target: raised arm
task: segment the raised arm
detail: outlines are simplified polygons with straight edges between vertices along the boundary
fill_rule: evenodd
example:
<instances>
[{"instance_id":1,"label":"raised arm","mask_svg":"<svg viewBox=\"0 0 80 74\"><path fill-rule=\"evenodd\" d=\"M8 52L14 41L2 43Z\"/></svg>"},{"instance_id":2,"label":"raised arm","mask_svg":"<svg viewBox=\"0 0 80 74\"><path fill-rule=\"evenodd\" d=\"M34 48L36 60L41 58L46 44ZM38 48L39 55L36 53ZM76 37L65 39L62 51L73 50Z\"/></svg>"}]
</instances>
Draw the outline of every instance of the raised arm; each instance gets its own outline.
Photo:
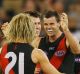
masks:
<instances>
[{"instance_id":1,"label":"raised arm","mask_svg":"<svg viewBox=\"0 0 80 74\"><path fill-rule=\"evenodd\" d=\"M71 50L74 54L80 54L80 48L79 41L73 36L68 27L68 17L64 12L61 17L61 27L66 37L66 42L67 46L70 46Z\"/></svg>"}]
</instances>

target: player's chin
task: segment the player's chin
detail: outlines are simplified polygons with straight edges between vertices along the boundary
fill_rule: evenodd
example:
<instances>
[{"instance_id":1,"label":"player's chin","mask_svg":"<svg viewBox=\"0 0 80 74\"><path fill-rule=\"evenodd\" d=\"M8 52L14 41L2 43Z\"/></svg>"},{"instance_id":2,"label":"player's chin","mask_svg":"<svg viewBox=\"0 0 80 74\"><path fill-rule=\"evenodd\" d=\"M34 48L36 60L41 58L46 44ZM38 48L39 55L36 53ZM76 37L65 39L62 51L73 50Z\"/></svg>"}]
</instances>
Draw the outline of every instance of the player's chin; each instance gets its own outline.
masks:
<instances>
[{"instance_id":1,"label":"player's chin","mask_svg":"<svg viewBox=\"0 0 80 74\"><path fill-rule=\"evenodd\" d=\"M54 34L52 33L47 33L47 35L51 37L52 36L54 36Z\"/></svg>"}]
</instances>

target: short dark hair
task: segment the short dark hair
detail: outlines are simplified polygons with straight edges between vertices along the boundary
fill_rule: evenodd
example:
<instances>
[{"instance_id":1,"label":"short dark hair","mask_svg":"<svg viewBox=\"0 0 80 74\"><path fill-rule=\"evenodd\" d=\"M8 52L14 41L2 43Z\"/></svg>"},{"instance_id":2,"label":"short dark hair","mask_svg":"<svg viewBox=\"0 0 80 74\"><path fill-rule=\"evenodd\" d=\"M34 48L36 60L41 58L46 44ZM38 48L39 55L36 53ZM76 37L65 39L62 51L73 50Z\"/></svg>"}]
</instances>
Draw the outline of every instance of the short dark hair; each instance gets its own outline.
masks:
<instances>
[{"instance_id":1,"label":"short dark hair","mask_svg":"<svg viewBox=\"0 0 80 74\"><path fill-rule=\"evenodd\" d=\"M38 12L34 11L26 11L28 12L24 12L26 13L33 17L39 18L38 17L40 18L40 14Z\"/></svg>"},{"instance_id":2,"label":"short dark hair","mask_svg":"<svg viewBox=\"0 0 80 74\"><path fill-rule=\"evenodd\" d=\"M47 11L44 15L45 18L55 17L58 23L59 21L60 23L60 17L56 11Z\"/></svg>"}]
</instances>

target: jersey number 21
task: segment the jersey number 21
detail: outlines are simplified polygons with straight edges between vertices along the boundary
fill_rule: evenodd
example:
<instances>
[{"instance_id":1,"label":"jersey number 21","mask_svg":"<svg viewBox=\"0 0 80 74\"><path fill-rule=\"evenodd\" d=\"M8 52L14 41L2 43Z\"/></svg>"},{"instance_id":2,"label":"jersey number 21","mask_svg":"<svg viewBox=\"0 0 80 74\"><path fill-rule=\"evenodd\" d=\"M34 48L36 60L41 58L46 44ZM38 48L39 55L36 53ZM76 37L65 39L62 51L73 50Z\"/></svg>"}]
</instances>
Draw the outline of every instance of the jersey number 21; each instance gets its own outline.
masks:
<instances>
[{"instance_id":1,"label":"jersey number 21","mask_svg":"<svg viewBox=\"0 0 80 74\"><path fill-rule=\"evenodd\" d=\"M5 56L5 58L10 58L11 56L12 60L6 67L5 70L5 74L9 74L10 70L13 68L17 61L17 57L15 53L13 52L8 52ZM19 57L18 66L19 72L18 70L19 74L24 74L24 53L19 53Z\"/></svg>"}]
</instances>

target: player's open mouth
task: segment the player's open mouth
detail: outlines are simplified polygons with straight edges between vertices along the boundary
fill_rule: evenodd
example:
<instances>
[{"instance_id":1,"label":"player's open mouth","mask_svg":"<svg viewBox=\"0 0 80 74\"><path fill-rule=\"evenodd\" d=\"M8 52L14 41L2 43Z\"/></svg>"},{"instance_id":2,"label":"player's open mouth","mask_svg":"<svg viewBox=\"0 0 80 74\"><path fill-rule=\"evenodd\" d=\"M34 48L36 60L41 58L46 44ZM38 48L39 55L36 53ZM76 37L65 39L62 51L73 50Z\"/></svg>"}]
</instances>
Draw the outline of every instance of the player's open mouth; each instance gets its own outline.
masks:
<instances>
[{"instance_id":1,"label":"player's open mouth","mask_svg":"<svg viewBox=\"0 0 80 74\"><path fill-rule=\"evenodd\" d=\"M51 29L46 30L49 32L53 32L53 30Z\"/></svg>"}]
</instances>

